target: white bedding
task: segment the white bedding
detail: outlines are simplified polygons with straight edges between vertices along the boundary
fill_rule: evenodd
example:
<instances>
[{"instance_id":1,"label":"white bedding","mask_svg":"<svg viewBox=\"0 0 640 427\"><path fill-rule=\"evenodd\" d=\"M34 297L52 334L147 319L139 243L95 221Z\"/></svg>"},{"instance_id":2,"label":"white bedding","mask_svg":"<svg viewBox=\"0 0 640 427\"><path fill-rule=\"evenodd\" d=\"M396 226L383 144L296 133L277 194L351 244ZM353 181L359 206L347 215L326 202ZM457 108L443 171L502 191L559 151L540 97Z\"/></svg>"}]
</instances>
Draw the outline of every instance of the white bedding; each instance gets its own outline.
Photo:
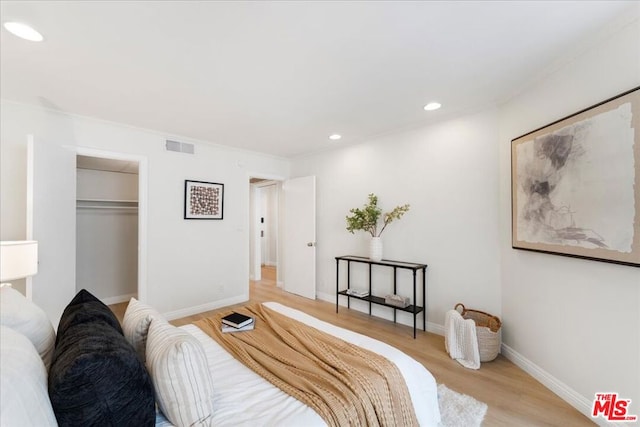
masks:
<instances>
[{"instance_id":1,"label":"white bedding","mask_svg":"<svg viewBox=\"0 0 640 427\"><path fill-rule=\"evenodd\" d=\"M193 324L180 327L193 335L204 345L216 392L215 398L214 417L210 425L219 426L326 426L320 415L296 399L283 392L235 359L216 342ZM440 420L437 396L437 385L431 373L418 362L399 350L384 343L357 333L329 324L299 311L274 302L269 302L264 305L294 319L384 356L396 364L405 378L414 406L417 418L421 426L437 426ZM167 427L172 425L159 413L155 426Z\"/></svg>"}]
</instances>

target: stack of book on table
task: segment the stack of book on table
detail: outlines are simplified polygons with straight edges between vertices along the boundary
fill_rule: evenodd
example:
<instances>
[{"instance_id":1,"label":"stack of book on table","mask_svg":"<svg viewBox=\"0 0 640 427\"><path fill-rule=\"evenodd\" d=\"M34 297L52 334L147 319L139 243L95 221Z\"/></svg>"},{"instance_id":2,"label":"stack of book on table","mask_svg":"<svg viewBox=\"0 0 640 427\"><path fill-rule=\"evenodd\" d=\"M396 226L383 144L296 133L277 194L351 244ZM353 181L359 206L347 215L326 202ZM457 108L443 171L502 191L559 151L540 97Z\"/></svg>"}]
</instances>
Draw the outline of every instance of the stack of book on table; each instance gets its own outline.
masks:
<instances>
[{"instance_id":1,"label":"stack of book on table","mask_svg":"<svg viewBox=\"0 0 640 427\"><path fill-rule=\"evenodd\" d=\"M253 318L237 312L234 312L222 318L222 327L221 331L224 333L246 331L254 329L255 323Z\"/></svg>"},{"instance_id":2,"label":"stack of book on table","mask_svg":"<svg viewBox=\"0 0 640 427\"><path fill-rule=\"evenodd\" d=\"M362 298L368 296L369 296L369 291L365 289L362 289L350 288L345 291L348 295Z\"/></svg>"}]
</instances>

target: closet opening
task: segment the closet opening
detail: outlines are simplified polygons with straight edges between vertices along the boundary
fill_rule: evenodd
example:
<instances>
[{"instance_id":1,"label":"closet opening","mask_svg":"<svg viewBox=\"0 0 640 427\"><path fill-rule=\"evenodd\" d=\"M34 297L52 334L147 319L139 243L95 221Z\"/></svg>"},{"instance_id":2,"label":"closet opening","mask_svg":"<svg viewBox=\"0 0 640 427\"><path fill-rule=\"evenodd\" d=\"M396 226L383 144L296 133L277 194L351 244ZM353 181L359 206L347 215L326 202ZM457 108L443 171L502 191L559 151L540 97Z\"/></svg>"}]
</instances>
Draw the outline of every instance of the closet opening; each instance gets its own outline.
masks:
<instances>
[{"instance_id":1,"label":"closet opening","mask_svg":"<svg viewBox=\"0 0 640 427\"><path fill-rule=\"evenodd\" d=\"M128 302L131 297L139 298L139 215L138 211L139 195L139 161L95 157L78 154L76 166L76 290L86 289L108 305Z\"/></svg>"}]
</instances>

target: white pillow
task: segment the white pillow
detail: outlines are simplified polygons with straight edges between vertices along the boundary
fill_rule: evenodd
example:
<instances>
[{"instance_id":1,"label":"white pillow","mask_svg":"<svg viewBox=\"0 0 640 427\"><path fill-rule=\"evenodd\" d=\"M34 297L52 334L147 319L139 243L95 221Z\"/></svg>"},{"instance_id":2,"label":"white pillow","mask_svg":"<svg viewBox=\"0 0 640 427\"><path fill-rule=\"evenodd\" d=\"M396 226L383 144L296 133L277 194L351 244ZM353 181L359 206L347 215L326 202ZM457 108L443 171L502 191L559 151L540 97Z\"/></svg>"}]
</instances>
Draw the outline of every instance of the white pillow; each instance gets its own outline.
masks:
<instances>
[{"instance_id":1,"label":"white pillow","mask_svg":"<svg viewBox=\"0 0 640 427\"><path fill-rule=\"evenodd\" d=\"M199 341L189 333L158 319L153 319L150 326L147 341L147 367L153 382L159 407L168 420L177 426L201 426L210 425L213 414L213 409L214 388L204 349Z\"/></svg>"},{"instance_id":2,"label":"white pillow","mask_svg":"<svg viewBox=\"0 0 640 427\"><path fill-rule=\"evenodd\" d=\"M153 318L157 318L166 322L166 319L156 310L150 306L140 302L134 298L131 298L124 315L123 322L123 333L128 342L133 346L143 363L145 362L146 343L149 326Z\"/></svg>"},{"instance_id":3,"label":"white pillow","mask_svg":"<svg viewBox=\"0 0 640 427\"><path fill-rule=\"evenodd\" d=\"M0 325L6 326L26 336L33 344L35 348L40 355L48 372L52 359L55 343L55 332L50 320L44 311L35 304L24 297L21 293L9 286L0 287Z\"/></svg>"},{"instance_id":4,"label":"white pillow","mask_svg":"<svg viewBox=\"0 0 640 427\"><path fill-rule=\"evenodd\" d=\"M47 372L41 358L30 340L18 332L5 326L0 326L0 359L2 363L2 375L0 375L0 425L4 427L43 426L57 426L56 419L49 399L47 381Z\"/></svg>"}]
</instances>

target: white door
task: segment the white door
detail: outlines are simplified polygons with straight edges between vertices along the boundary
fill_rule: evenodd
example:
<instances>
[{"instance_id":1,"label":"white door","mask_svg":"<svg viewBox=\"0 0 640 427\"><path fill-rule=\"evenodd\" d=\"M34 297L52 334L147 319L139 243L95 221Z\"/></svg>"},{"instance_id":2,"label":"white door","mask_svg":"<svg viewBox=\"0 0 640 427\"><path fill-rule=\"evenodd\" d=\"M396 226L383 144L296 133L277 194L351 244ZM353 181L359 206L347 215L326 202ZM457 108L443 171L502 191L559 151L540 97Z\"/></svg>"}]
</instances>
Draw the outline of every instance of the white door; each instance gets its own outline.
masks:
<instances>
[{"instance_id":1,"label":"white door","mask_svg":"<svg viewBox=\"0 0 640 427\"><path fill-rule=\"evenodd\" d=\"M315 175L288 180L283 183L284 209L283 249L284 253L284 289L289 292L312 299L316 299L316 213Z\"/></svg>"},{"instance_id":2,"label":"white door","mask_svg":"<svg viewBox=\"0 0 640 427\"><path fill-rule=\"evenodd\" d=\"M76 229L75 225L76 175L76 153L74 147L64 147L53 141L47 141L29 135L28 146L27 185L27 239L38 240L38 273L32 278L31 287L33 301L45 311L56 329L63 310L75 294Z\"/></svg>"}]
</instances>

